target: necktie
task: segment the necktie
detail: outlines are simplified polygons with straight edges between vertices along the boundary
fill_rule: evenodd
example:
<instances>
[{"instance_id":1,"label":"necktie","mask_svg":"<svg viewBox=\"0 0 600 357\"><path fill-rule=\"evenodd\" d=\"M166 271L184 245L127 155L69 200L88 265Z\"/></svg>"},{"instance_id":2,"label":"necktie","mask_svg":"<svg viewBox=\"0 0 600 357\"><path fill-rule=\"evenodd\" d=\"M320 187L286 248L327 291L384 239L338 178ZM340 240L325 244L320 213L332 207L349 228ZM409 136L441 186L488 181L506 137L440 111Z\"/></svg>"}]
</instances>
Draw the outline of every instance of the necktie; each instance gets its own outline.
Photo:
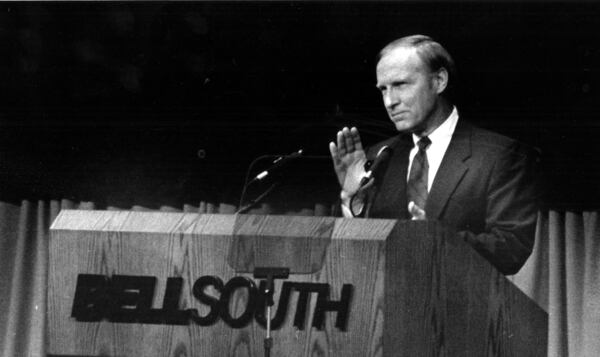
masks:
<instances>
[{"instance_id":1,"label":"necktie","mask_svg":"<svg viewBox=\"0 0 600 357\"><path fill-rule=\"evenodd\" d=\"M413 160L410 171L407 186L407 196L408 202L412 201L424 211L428 193L427 187L428 181L428 175L429 167L426 152L427 148L431 144L431 140L427 137L422 137L417 143L419 149Z\"/></svg>"}]
</instances>

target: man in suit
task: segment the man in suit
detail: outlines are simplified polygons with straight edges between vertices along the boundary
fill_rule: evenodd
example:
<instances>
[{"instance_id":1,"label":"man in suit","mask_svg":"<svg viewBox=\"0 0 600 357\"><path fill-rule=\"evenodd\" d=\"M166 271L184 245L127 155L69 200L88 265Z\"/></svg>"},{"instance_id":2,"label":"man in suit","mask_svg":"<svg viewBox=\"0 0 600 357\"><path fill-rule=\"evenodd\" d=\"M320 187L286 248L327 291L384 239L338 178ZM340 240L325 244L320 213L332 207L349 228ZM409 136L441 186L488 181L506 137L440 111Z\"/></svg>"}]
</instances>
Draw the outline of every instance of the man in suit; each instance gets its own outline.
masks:
<instances>
[{"instance_id":1,"label":"man in suit","mask_svg":"<svg viewBox=\"0 0 600 357\"><path fill-rule=\"evenodd\" d=\"M342 209L345 216L361 216L366 210L370 218L435 219L455 228L461 236L504 274L515 274L529 257L533 246L537 214L536 159L532 151L515 140L472 126L459 116L458 111L451 101L451 90L456 79L453 59L442 46L429 37L420 34L401 38L389 44L380 52L376 69L377 83L386 109L399 134L364 151L357 128L344 128L337 133L336 141L330 144L330 151L341 188ZM386 168L372 187L370 182L362 188L360 183L365 174L365 164L376 157L385 145L393 150Z\"/></svg>"}]
</instances>

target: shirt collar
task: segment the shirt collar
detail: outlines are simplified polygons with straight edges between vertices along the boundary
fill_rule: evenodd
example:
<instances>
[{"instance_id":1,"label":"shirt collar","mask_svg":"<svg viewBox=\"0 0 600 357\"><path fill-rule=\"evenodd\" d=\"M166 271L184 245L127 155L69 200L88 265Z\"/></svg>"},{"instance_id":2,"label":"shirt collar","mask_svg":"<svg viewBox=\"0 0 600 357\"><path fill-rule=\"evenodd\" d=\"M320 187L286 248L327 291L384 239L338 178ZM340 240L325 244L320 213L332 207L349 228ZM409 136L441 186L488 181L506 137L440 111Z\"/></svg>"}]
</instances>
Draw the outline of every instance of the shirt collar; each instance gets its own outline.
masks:
<instances>
[{"instance_id":1,"label":"shirt collar","mask_svg":"<svg viewBox=\"0 0 600 357\"><path fill-rule=\"evenodd\" d=\"M455 130L459 117L458 112L456 107L454 105L452 112L444 122L432 132L428 136L432 143L439 142L443 140L449 140L452 136ZM420 139L416 134L412 134L413 141L415 146Z\"/></svg>"}]
</instances>

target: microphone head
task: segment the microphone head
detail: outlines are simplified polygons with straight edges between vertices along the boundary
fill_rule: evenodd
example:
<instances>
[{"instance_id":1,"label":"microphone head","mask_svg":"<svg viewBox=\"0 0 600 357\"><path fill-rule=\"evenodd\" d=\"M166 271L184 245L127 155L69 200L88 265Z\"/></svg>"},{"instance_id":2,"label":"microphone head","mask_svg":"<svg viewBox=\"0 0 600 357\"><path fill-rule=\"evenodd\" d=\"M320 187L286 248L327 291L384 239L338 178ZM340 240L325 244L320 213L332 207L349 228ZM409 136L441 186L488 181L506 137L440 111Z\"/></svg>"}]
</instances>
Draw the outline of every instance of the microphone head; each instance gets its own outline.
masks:
<instances>
[{"instance_id":1,"label":"microphone head","mask_svg":"<svg viewBox=\"0 0 600 357\"><path fill-rule=\"evenodd\" d=\"M386 146L381 147L376 156L374 160L369 160L364 167L366 172L365 176L361 179L360 186L361 187L365 186L373 176L377 174L379 175L380 171L384 171L379 167L385 166L393 152L393 151L389 146L385 145Z\"/></svg>"},{"instance_id":2,"label":"microphone head","mask_svg":"<svg viewBox=\"0 0 600 357\"><path fill-rule=\"evenodd\" d=\"M377 157L378 157L383 154L387 155L391 154L392 150L389 146L385 145L381 147L376 156Z\"/></svg>"},{"instance_id":3,"label":"microphone head","mask_svg":"<svg viewBox=\"0 0 600 357\"><path fill-rule=\"evenodd\" d=\"M389 146L385 145L386 146L381 147L377 154L376 158L376 162L378 160L387 160L392 155L393 151Z\"/></svg>"},{"instance_id":4,"label":"microphone head","mask_svg":"<svg viewBox=\"0 0 600 357\"><path fill-rule=\"evenodd\" d=\"M393 152L393 151L390 147L386 145L381 148L378 152L378 153L369 169L369 173L370 171L372 176L373 175L381 171L382 171L381 167L386 165L390 158Z\"/></svg>"},{"instance_id":5,"label":"microphone head","mask_svg":"<svg viewBox=\"0 0 600 357\"><path fill-rule=\"evenodd\" d=\"M366 172L370 172L373 165L375 161L383 159L387 159L388 156L391 155L392 151L393 151L389 146L385 145L381 147L377 153L376 157L372 160L368 160L364 165L364 169ZM384 158L379 156L384 155Z\"/></svg>"}]
</instances>

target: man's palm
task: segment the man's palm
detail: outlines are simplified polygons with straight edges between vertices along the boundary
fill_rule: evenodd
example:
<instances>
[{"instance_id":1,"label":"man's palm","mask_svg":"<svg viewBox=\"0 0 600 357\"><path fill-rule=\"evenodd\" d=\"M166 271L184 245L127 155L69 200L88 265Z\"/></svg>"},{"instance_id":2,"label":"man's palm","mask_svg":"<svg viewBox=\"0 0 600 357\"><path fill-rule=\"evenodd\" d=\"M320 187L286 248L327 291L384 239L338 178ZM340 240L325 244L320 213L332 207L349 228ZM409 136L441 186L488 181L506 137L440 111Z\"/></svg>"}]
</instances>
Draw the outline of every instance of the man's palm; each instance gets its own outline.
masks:
<instances>
[{"instance_id":1,"label":"man's palm","mask_svg":"<svg viewBox=\"0 0 600 357\"><path fill-rule=\"evenodd\" d=\"M331 155L333 160L334 168L340 185L346 194L352 195L358 191L360 181L364 174L364 166L366 162L366 156L362 146L359 134L356 128L344 128L337 133L337 143L331 142L329 146Z\"/></svg>"}]
</instances>

